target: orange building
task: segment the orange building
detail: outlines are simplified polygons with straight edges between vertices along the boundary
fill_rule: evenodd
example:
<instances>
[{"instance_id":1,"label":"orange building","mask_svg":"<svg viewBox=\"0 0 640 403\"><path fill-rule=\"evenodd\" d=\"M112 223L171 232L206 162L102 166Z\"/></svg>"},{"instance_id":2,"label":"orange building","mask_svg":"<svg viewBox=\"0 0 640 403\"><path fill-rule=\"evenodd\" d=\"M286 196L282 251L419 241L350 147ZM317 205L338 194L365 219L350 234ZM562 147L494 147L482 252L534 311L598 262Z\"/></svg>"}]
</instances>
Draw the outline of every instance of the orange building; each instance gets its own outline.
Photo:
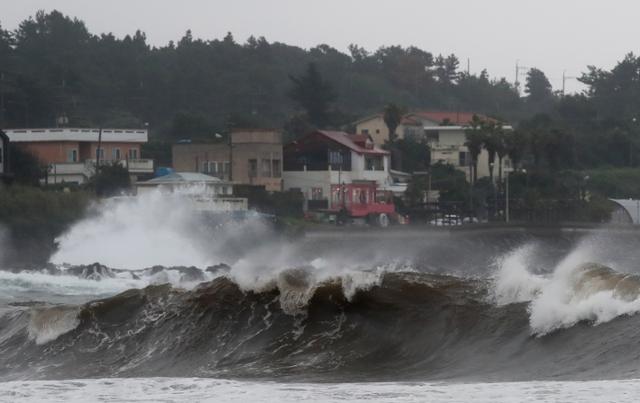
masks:
<instances>
[{"instance_id":1,"label":"orange building","mask_svg":"<svg viewBox=\"0 0 640 403\"><path fill-rule=\"evenodd\" d=\"M95 172L95 167L99 155L100 164L119 164L127 168L135 181L140 176L153 174L153 160L141 159L141 144L148 142L148 133L146 129L105 129L73 128L51 128L49 129L13 129L4 131L11 141L38 158L42 165L47 167L47 176L45 180L46 184L61 183L85 183Z\"/></svg>"}]
</instances>

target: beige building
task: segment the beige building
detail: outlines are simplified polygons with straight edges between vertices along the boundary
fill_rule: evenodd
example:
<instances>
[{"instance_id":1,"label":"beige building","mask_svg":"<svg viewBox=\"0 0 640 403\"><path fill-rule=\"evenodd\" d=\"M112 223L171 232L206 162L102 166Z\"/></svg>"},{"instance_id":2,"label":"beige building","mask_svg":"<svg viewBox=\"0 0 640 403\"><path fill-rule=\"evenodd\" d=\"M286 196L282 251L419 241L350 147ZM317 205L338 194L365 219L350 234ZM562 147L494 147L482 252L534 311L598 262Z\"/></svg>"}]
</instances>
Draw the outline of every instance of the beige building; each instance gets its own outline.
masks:
<instances>
[{"instance_id":1,"label":"beige building","mask_svg":"<svg viewBox=\"0 0 640 403\"><path fill-rule=\"evenodd\" d=\"M273 130L249 129L243 129L231 132L231 146L227 143L202 144L190 143L183 143L175 144L172 149L172 166L177 171L185 171L198 172L210 175L239 184L263 186L269 191L282 191L282 134Z\"/></svg>"},{"instance_id":2,"label":"beige building","mask_svg":"<svg viewBox=\"0 0 640 403\"><path fill-rule=\"evenodd\" d=\"M470 165L471 159L468 149L465 145L466 139L466 132L474 114L466 112L443 112L423 111L410 113L404 116L396 132L398 138L412 138L426 141L431 151L431 164L440 162L452 165L466 174L470 181ZM356 122L356 130L358 134L369 134L377 145L383 145L389 138L389 131L384 122L383 114L377 114ZM478 178L489 177L488 153L484 148L478 158ZM506 157L503 161L503 169L510 167L510 161ZM497 157L494 168L494 175L498 174ZM512 126L504 125L503 129L510 131ZM490 119L484 116L479 115L482 119Z\"/></svg>"}]
</instances>

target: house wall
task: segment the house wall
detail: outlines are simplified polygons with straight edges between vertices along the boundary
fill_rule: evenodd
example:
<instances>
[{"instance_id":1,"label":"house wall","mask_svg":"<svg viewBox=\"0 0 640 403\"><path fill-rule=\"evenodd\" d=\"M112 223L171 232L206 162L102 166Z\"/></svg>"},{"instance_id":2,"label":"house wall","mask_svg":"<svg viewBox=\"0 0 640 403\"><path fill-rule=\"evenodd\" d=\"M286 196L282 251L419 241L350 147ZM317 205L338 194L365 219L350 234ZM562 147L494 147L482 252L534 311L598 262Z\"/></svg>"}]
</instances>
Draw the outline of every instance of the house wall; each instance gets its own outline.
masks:
<instances>
[{"instance_id":1,"label":"house wall","mask_svg":"<svg viewBox=\"0 0 640 403\"><path fill-rule=\"evenodd\" d=\"M382 117L375 117L357 124L356 127L356 134L369 134L373 140L374 144L379 145L384 145L387 140L389 140L389 131ZM398 131L396 129L396 134Z\"/></svg>"},{"instance_id":2,"label":"house wall","mask_svg":"<svg viewBox=\"0 0 640 403\"><path fill-rule=\"evenodd\" d=\"M24 150L32 154L43 164L71 162L69 158L69 154L71 150L79 150L79 142L32 142L30 143L15 143Z\"/></svg>"},{"instance_id":3,"label":"house wall","mask_svg":"<svg viewBox=\"0 0 640 403\"><path fill-rule=\"evenodd\" d=\"M267 191L282 191L282 171L283 157L281 144L261 144L243 143L233 145L232 172L232 181L239 183L264 186ZM255 160L257 165L257 170L254 174L250 172L250 160Z\"/></svg>"},{"instance_id":4,"label":"house wall","mask_svg":"<svg viewBox=\"0 0 640 403\"><path fill-rule=\"evenodd\" d=\"M311 200L313 195L312 192L313 188L318 188L322 189L322 198L327 200L330 196L331 171L285 171L283 174L283 187L285 191L293 189L299 189L303 194L305 200Z\"/></svg>"},{"instance_id":5,"label":"house wall","mask_svg":"<svg viewBox=\"0 0 640 403\"><path fill-rule=\"evenodd\" d=\"M5 150L7 146L8 148L8 144L5 144L4 138L0 137L0 175L5 173L5 166L7 163L5 156Z\"/></svg>"},{"instance_id":6,"label":"house wall","mask_svg":"<svg viewBox=\"0 0 640 403\"><path fill-rule=\"evenodd\" d=\"M141 153L140 144L136 143L116 142L110 142L106 143L104 142L100 144L100 148L104 149L104 155L101 159L101 161L111 161L119 159L114 155L114 150L119 149L120 151L120 160L124 160L129 159L129 154L130 150L135 150L138 157L133 159L141 159ZM85 159L96 159L96 154L98 147L98 143L91 143L89 147L88 146L90 156Z\"/></svg>"},{"instance_id":7,"label":"house wall","mask_svg":"<svg viewBox=\"0 0 640 403\"><path fill-rule=\"evenodd\" d=\"M216 162L229 163L231 154L228 144L224 143L218 143L214 144L175 144L172 148L172 165L175 170L179 172L197 172L206 173L205 163ZM229 173L222 175L221 179L229 180Z\"/></svg>"},{"instance_id":8,"label":"house wall","mask_svg":"<svg viewBox=\"0 0 640 403\"><path fill-rule=\"evenodd\" d=\"M244 130L232 132L232 147L225 143L209 144L177 144L172 147L172 164L175 171L209 173L204 167L205 162L227 163L231 160L231 171L218 176L226 180L231 180L236 183L243 184L263 186L269 191L282 191L283 152L280 132L264 130ZM256 160L257 169L254 176L250 169L250 160Z\"/></svg>"},{"instance_id":9,"label":"house wall","mask_svg":"<svg viewBox=\"0 0 640 403\"><path fill-rule=\"evenodd\" d=\"M377 116L361 122L356 125L356 134L368 134L372 137L373 141L376 146L383 146L389 139L389 131L382 116ZM396 134L400 140L404 138L405 126L401 124L396 129Z\"/></svg>"},{"instance_id":10,"label":"house wall","mask_svg":"<svg viewBox=\"0 0 640 403\"><path fill-rule=\"evenodd\" d=\"M17 143L20 147L29 152L38 158L42 164L61 163L72 163L71 156L72 149L77 152L77 160L74 162L82 162L88 159L95 160L98 143L57 141L59 142L25 142ZM118 142L120 143L102 143L100 147L104 149L104 157L103 161L109 161L114 160L113 150L120 149L120 159L127 159L130 148L137 150L138 160L140 157L140 144L134 143Z\"/></svg>"},{"instance_id":11,"label":"house wall","mask_svg":"<svg viewBox=\"0 0 640 403\"><path fill-rule=\"evenodd\" d=\"M283 174L283 184L284 190L299 189L303 194L306 201L311 200L318 196L318 189L321 189L321 199L330 200L331 185L343 184L350 184L356 181L374 181L380 186L388 184L391 180L389 174L389 156L383 156L383 170L365 170L365 160L364 156L351 150L351 171L332 170L328 165L327 170L319 171L285 171Z\"/></svg>"}]
</instances>

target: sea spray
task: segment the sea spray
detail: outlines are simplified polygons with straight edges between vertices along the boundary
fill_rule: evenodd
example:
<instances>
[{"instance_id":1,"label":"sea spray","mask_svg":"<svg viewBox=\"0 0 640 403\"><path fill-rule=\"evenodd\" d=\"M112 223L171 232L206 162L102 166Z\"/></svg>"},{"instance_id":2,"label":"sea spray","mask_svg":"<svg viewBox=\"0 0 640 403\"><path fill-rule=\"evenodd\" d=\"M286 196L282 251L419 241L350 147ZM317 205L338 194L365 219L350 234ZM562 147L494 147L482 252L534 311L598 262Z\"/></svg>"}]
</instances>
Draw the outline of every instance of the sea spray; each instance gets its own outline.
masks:
<instances>
[{"instance_id":1,"label":"sea spray","mask_svg":"<svg viewBox=\"0 0 640 403\"><path fill-rule=\"evenodd\" d=\"M140 269L157 265L173 266L190 265L205 267L219 261L211 252L203 236L203 223L194 210L185 193L168 194L156 190L137 197L127 197L108 199L96 206L97 213L73 226L70 230L58 239L59 251L50 259L54 263L84 264L97 261L113 268Z\"/></svg>"},{"instance_id":2,"label":"sea spray","mask_svg":"<svg viewBox=\"0 0 640 403\"><path fill-rule=\"evenodd\" d=\"M501 304L528 302L529 322L532 333L541 336L558 329L570 327L581 321L589 321L595 324L607 322L621 315L636 313L640 311L640 279L636 276L617 272L603 264L595 263L604 260L599 253L607 243L602 238L590 237L583 240L559 262L551 273L543 274L533 274L529 266L536 252L535 245L524 245L506 254L498 260L498 268L494 280L493 291L495 302Z\"/></svg>"}]
</instances>

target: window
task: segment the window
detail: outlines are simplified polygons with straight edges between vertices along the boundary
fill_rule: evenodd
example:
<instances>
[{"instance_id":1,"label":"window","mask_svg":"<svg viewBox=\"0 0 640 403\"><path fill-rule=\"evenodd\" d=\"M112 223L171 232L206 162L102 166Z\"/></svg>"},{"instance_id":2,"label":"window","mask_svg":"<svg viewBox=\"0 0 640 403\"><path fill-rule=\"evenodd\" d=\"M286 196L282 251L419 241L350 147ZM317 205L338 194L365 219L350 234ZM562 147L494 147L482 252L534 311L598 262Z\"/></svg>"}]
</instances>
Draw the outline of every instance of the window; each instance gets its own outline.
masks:
<instances>
[{"instance_id":1,"label":"window","mask_svg":"<svg viewBox=\"0 0 640 403\"><path fill-rule=\"evenodd\" d=\"M257 168L258 170L257 164L257 160L255 159L249 159L248 162L249 177L257 177Z\"/></svg>"},{"instance_id":2,"label":"window","mask_svg":"<svg viewBox=\"0 0 640 403\"><path fill-rule=\"evenodd\" d=\"M433 130L425 130L425 131L427 142L432 143L438 143L439 141L439 131Z\"/></svg>"},{"instance_id":3,"label":"window","mask_svg":"<svg viewBox=\"0 0 640 403\"><path fill-rule=\"evenodd\" d=\"M462 151L460 152L459 153L459 166L467 166L469 163L468 152L464 152Z\"/></svg>"},{"instance_id":4,"label":"window","mask_svg":"<svg viewBox=\"0 0 640 403\"><path fill-rule=\"evenodd\" d=\"M281 176L281 162L279 159L275 159L273 160L272 161L272 171L273 177L278 178L282 177Z\"/></svg>"},{"instance_id":5,"label":"window","mask_svg":"<svg viewBox=\"0 0 640 403\"><path fill-rule=\"evenodd\" d=\"M376 129L376 134L379 134L380 133L380 129Z\"/></svg>"},{"instance_id":6,"label":"window","mask_svg":"<svg viewBox=\"0 0 640 403\"><path fill-rule=\"evenodd\" d=\"M311 199L314 200L322 200L323 198L323 191L321 187L313 187L311 190Z\"/></svg>"},{"instance_id":7,"label":"window","mask_svg":"<svg viewBox=\"0 0 640 403\"><path fill-rule=\"evenodd\" d=\"M267 159L262 159L262 166L261 171L262 177L271 177L271 160Z\"/></svg>"},{"instance_id":8,"label":"window","mask_svg":"<svg viewBox=\"0 0 640 403\"><path fill-rule=\"evenodd\" d=\"M103 160L104 160L104 154L105 156L104 149L102 148L97 148L96 151L96 155L98 159Z\"/></svg>"},{"instance_id":9,"label":"window","mask_svg":"<svg viewBox=\"0 0 640 403\"><path fill-rule=\"evenodd\" d=\"M365 159L365 169L371 171L381 171L384 169L383 158L379 156L366 156Z\"/></svg>"},{"instance_id":10,"label":"window","mask_svg":"<svg viewBox=\"0 0 640 403\"><path fill-rule=\"evenodd\" d=\"M121 158L121 152L119 148L116 148L112 149L112 159L115 160L120 160Z\"/></svg>"},{"instance_id":11,"label":"window","mask_svg":"<svg viewBox=\"0 0 640 403\"><path fill-rule=\"evenodd\" d=\"M207 161L203 161L202 164L202 173L208 174L210 171L209 166L209 162Z\"/></svg>"},{"instance_id":12,"label":"window","mask_svg":"<svg viewBox=\"0 0 640 403\"><path fill-rule=\"evenodd\" d=\"M329 163L332 165L340 165L342 162L342 153L341 155L340 151L329 151Z\"/></svg>"},{"instance_id":13,"label":"window","mask_svg":"<svg viewBox=\"0 0 640 403\"><path fill-rule=\"evenodd\" d=\"M367 134L367 135L369 134L369 130L367 129L362 129L361 132L361 134Z\"/></svg>"},{"instance_id":14,"label":"window","mask_svg":"<svg viewBox=\"0 0 640 403\"><path fill-rule=\"evenodd\" d=\"M138 150L134 148L133 149L129 149L128 153L129 155L129 159L132 160L138 159Z\"/></svg>"},{"instance_id":15,"label":"window","mask_svg":"<svg viewBox=\"0 0 640 403\"><path fill-rule=\"evenodd\" d=\"M68 162L78 162L78 152L76 149L72 149L68 151L68 156L67 158Z\"/></svg>"},{"instance_id":16,"label":"window","mask_svg":"<svg viewBox=\"0 0 640 403\"><path fill-rule=\"evenodd\" d=\"M231 168L230 162L224 162L224 173L228 175L230 172L230 166Z\"/></svg>"}]
</instances>

